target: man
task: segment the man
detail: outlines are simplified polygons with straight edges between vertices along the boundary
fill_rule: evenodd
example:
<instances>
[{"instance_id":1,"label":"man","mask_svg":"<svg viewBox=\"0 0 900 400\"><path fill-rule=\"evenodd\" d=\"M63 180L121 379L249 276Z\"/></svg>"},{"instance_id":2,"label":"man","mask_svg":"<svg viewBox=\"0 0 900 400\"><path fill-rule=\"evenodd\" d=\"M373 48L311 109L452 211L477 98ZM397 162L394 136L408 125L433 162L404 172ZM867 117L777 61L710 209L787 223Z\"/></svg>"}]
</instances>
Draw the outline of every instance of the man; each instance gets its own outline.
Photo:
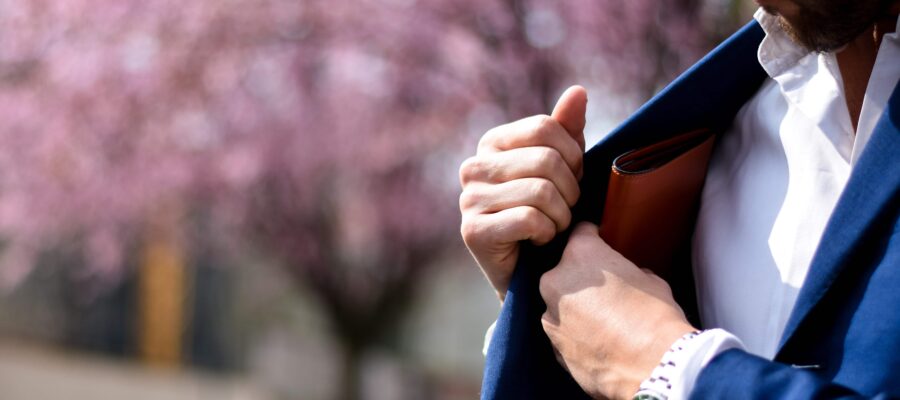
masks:
<instances>
[{"instance_id":1,"label":"man","mask_svg":"<svg viewBox=\"0 0 900 400\"><path fill-rule=\"evenodd\" d=\"M476 155L461 165L463 239L504 304L488 355L483 396L491 398L585 397L634 398L808 398L900 396L900 173L900 39L897 29L900 0L756 0L762 7L755 20L684 75L582 158L586 91L575 86L564 93L550 116L531 117L492 129L482 138ZM609 165L614 155L700 126L723 131L709 167L691 250L692 268L702 332L688 321L671 292L684 292L626 260L602 241L591 221L598 222Z\"/></svg>"}]
</instances>

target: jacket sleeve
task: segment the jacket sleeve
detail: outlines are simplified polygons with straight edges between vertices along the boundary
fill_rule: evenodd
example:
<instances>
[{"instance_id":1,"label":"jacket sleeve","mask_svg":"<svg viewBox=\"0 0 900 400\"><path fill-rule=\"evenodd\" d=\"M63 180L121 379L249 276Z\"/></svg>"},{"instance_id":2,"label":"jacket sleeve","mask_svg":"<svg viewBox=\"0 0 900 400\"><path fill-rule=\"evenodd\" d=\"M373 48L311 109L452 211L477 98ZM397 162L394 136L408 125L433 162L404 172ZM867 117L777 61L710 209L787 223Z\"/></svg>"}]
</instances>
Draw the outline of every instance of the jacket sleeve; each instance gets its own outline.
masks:
<instances>
[{"instance_id":1,"label":"jacket sleeve","mask_svg":"<svg viewBox=\"0 0 900 400\"><path fill-rule=\"evenodd\" d=\"M690 397L692 399L868 399L888 399L892 397L882 393L873 397L860 394L848 388L826 380L809 370L767 360L738 349L732 349L719 354L701 371Z\"/></svg>"}]
</instances>

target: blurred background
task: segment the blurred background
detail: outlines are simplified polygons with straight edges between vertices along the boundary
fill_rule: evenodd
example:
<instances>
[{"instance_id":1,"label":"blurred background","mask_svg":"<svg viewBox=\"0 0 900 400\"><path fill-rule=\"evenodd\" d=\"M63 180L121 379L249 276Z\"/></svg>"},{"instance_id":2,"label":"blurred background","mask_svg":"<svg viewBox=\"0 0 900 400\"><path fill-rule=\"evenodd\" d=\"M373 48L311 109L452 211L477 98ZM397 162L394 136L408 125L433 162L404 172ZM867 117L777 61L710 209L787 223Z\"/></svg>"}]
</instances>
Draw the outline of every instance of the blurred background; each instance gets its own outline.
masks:
<instances>
[{"instance_id":1,"label":"blurred background","mask_svg":"<svg viewBox=\"0 0 900 400\"><path fill-rule=\"evenodd\" d=\"M473 151L480 136L494 125L551 110L557 96L572 83L589 89L588 143L594 143L651 95L747 20L754 9L750 0L0 0L0 399L470 399L479 396L482 363L482 339L500 307L458 236L457 167Z\"/></svg>"}]
</instances>

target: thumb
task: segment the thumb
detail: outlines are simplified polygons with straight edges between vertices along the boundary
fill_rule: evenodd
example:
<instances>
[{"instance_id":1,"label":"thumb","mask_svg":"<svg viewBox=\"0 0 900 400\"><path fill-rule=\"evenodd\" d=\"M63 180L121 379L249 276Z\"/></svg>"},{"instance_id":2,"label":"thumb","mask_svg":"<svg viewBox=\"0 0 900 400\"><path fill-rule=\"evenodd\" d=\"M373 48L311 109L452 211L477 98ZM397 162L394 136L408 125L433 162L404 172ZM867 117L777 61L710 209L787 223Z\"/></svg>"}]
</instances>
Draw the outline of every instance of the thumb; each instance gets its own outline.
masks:
<instances>
[{"instance_id":1,"label":"thumb","mask_svg":"<svg viewBox=\"0 0 900 400\"><path fill-rule=\"evenodd\" d=\"M570 87L562 94L554 108L551 116L565 128L570 135L579 145L584 152L585 146L584 132L587 100L587 94L586 89L581 86L576 85Z\"/></svg>"}]
</instances>

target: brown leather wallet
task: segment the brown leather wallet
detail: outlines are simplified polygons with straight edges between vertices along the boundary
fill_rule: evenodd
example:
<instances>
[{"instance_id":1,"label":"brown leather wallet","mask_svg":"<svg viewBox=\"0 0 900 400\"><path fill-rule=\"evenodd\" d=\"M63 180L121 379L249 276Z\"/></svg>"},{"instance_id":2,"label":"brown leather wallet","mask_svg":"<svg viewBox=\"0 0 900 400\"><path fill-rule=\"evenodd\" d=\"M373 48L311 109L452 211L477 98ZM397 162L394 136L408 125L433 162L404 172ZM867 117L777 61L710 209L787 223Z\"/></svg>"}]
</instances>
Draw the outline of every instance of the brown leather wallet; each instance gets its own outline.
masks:
<instances>
[{"instance_id":1,"label":"brown leather wallet","mask_svg":"<svg viewBox=\"0 0 900 400\"><path fill-rule=\"evenodd\" d=\"M678 135L670 139L625 153L615 159L613 163L600 230L601 237L613 248L640 267L648 269L667 280L677 251L687 244L693 231L699 200L715 138L710 130L698 130Z\"/></svg>"}]
</instances>

